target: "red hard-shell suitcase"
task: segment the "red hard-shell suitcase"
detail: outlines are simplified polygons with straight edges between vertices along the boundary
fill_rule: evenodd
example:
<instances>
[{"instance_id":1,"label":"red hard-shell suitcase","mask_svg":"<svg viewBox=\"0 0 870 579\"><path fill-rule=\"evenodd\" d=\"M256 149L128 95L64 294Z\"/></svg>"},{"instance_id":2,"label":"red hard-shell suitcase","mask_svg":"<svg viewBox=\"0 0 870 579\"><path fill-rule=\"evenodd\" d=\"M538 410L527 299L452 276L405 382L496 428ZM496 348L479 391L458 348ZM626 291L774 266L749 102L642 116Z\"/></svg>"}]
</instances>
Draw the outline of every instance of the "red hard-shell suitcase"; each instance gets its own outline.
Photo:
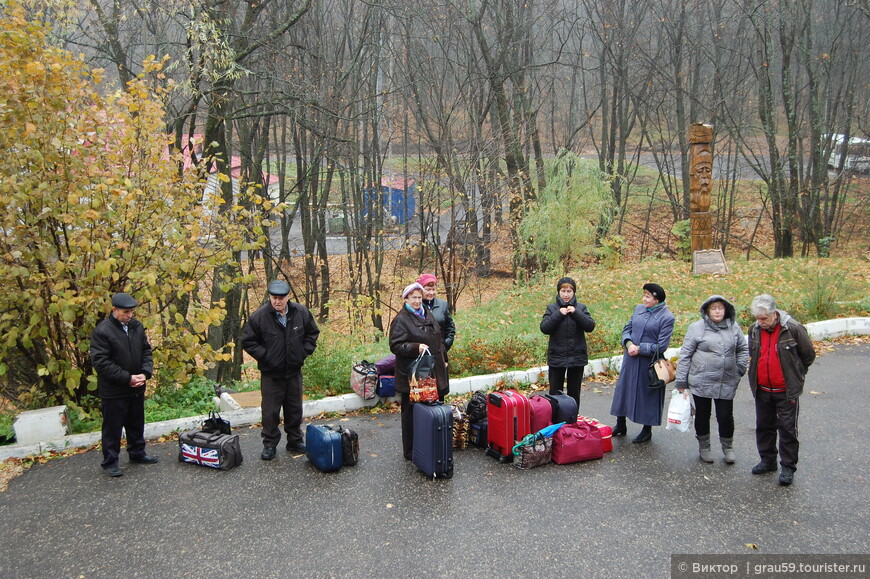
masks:
<instances>
[{"instance_id":1,"label":"red hard-shell suitcase","mask_svg":"<svg viewBox=\"0 0 870 579\"><path fill-rule=\"evenodd\" d=\"M530 408L528 399L523 395L515 391L509 390L502 392L494 392L489 394L487 403L488 431L487 429L488 445L487 454L504 462L511 462L513 458L512 447L530 432Z\"/></svg>"},{"instance_id":2,"label":"red hard-shell suitcase","mask_svg":"<svg viewBox=\"0 0 870 579\"><path fill-rule=\"evenodd\" d=\"M540 395L534 395L529 399L530 409L530 429L531 433L535 433L552 424L552 407L549 401L544 397Z\"/></svg>"},{"instance_id":3,"label":"red hard-shell suitcase","mask_svg":"<svg viewBox=\"0 0 870 579\"><path fill-rule=\"evenodd\" d=\"M516 431L514 443L521 441L526 435L531 433L530 420L530 407L528 398L524 395L514 390L509 390L516 398ZM512 453L512 445L508 450Z\"/></svg>"}]
</instances>

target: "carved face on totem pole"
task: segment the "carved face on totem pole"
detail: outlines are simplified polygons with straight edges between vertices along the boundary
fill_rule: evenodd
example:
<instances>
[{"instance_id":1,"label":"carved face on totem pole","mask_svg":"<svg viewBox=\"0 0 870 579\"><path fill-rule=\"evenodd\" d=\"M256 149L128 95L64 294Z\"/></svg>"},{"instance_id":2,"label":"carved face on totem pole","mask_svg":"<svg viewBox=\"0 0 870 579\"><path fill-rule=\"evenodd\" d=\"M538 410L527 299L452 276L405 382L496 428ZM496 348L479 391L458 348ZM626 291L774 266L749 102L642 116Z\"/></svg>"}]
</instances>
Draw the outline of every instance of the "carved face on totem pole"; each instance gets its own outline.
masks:
<instances>
[{"instance_id":1,"label":"carved face on totem pole","mask_svg":"<svg viewBox=\"0 0 870 579\"><path fill-rule=\"evenodd\" d=\"M690 188L692 211L708 211L711 203L712 177L712 155L708 145L702 145L695 150L691 160L690 177Z\"/></svg>"}]
</instances>

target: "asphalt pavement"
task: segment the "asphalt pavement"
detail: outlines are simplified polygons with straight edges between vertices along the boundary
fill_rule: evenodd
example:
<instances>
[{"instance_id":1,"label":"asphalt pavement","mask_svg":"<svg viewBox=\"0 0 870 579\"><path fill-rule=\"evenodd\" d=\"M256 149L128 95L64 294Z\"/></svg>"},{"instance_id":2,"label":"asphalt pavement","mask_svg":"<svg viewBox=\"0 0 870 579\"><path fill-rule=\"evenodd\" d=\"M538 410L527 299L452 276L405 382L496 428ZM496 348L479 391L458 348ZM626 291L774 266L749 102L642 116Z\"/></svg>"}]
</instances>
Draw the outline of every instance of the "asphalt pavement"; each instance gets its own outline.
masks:
<instances>
[{"instance_id":1,"label":"asphalt pavement","mask_svg":"<svg viewBox=\"0 0 870 579\"><path fill-rule=\"evenodd\" d=\"M304 457L280 450L276 461L261 461L259 429L239 428L244 464L227 473L177 462L177 442L149 443L148 452L160 458L158 465L133 464L122 458L123 477L111 478L102 473L98 450L33 466L0 494L0 577L150 577L564 577L670 577L672 554L738 554L750 558L765 554L870 554L867 400L870 344L842 346L820 356L810 370L800 409L800 461L793 486L779 487L776 474L752 475L749 470L758 460L754 440L754 409L745 379L735 403L737 465L725 465L714 434L714 465L700 462L693 434L654 428L650 444L631 444L640 427L629 423L629 431L602 460L565 466L550 464L527 472L496 461L474 447L454 453L455 477L430 481L401 456L399 414L360 415L331 421L358 430L362 447L360 464L327 474L316 471ZM580 412L610 423L611 386L584 384Z\"/></svg>"}]
</instances>

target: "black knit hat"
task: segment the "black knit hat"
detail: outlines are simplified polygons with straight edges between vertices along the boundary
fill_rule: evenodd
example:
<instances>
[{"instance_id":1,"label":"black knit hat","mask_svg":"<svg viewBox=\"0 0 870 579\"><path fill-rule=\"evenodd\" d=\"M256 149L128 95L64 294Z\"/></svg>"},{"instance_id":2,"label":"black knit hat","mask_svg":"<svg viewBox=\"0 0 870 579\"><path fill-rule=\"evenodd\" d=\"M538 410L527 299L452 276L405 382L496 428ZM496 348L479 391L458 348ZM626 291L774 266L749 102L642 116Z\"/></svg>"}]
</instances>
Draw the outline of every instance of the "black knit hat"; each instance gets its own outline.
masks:
<instances>
[{"instance_id":1,"label":"black knit hat","mask_svg":"<svg viewBox=\"0 0 870 579\"><path fill-rule=\"evenodd\" d=\"M572 278L568 277L563 277L558 281L557 286L557 291L561 289L563 285L570 285L573 291L576 293L576 283Z\"/></svg>"},{"instance_id":2,"label":"black knit hat","mask_svg":"<svg viewBox=\"0 0 870 579\"><path fill-rule=\"evenodd\" d=\"M666 294L664 290L660 285L653 283L648 283L643 286L643 290L647 291L660 302L664 302L666 298Z\"/></svg>"}]
</instances>

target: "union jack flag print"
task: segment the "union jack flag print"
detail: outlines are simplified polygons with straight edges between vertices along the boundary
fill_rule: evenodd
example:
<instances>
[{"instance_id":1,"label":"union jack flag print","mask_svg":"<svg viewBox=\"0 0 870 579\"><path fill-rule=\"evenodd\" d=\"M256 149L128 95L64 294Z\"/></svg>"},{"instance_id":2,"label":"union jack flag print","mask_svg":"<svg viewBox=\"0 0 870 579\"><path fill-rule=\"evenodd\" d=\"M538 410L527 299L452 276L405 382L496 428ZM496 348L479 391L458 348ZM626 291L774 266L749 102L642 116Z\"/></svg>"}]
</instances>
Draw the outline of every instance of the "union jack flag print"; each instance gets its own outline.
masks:
<instances>
[{"instance_id":1,"label":"union jack flag print","mask_svg":"<svg viewBox=\"0 0 870 579\"><path fill-rule=\"evenodd\" d=\"M203 448L198 446L182 443L181 446L181 454L184 461L214 468L220 468L220 459L218 449Z\"/></svg>"}]
</instances>

